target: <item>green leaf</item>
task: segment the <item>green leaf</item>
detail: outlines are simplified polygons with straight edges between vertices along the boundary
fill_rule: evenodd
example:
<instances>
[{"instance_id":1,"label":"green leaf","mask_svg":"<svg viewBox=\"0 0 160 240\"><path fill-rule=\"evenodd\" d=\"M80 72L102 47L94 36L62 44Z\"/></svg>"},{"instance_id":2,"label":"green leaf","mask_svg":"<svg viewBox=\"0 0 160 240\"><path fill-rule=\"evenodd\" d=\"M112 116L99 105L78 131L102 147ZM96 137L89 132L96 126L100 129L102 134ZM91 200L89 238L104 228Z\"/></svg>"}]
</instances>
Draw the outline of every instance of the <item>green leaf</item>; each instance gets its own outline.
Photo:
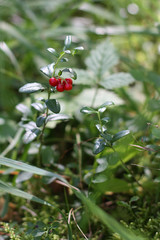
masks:
<instances>
[{"instance_id":1,"label":"green leaf","mask_svg":"<svg viewBox=\"0 0 160 240\"><path fill-rule=\"evenodd\" d=\"M16 183L20 183L30 179L33 175L32 173L24 172L20 172L16 179Z\"/></svg>"},{"instance_id":2,"label":"green leaf","mask_svg":"<svg viewBox=\"0 0 160 240\"><path fill-rule=\"evenodd\" d=\"M59 113L60 111L60 106L59 102L55 99L49 99L45 101L46 105L47 105L48 109L55 113Z\"/></svg>"},{"instance_id":3,"label":"green leaf","mask_svg":"<svg viewBox=\"0 0 160 240\"><path fill-rule=\"evenodd\" d=\"M93 114L98 112L93 109L94 108L88 107L85 107L81 108L80 112L86 114Z\"/></svg>"},{"instance_id":4,"label":"green leaf","mask_svg":"<svg viewBox=\"0 0 160 240\"><path fill-rule=\"evenodd\" d=\"M99 45L93 50L91 51L90 55L86 60L86 64L90 71L91 70L95 74L99 81L100 80L101 80L103 76L108 70L109 69L118 63L118 55L116 54L114 46L113 46L109 40L106 40Z\"/></svg>"},{"instance_id":5,"label":"green leaf","mask_svg":"<svg viewBox=\"0 0 160 240\"><path fill-rule=\"evenodd\" d=\"M102 182L104 183L103 184L99 181L100 182L96 182L95 190L96 189L102 193L106 192L107 191L116 192L114 193L128 192L130 188L129 189L129 184L125 181L121 179L115 178L110 178L109 176L107 180L106 172L105 171L106 180ZM102 175L103 176L104 174L105 173L101 174L98 176Z\"/></svg>"},{"instance_id":6,"label":"green leaf","mask_svg":"<svg viewBox=\"0 0 160 240\"><path fill-rule=\"evenodd\" d=\"M84 204L87 208L87 209L92 215L90 216L94 217L93 216L97 218L106 226L112 231L118 233L121 237L124 240L145 240L148 238L144 238L137 234L133 232L126 228L114 219L114 218L104 211L90 200L91 199L86 198L81 192L74 191L74 192L77 196Z\"/></svg>"},{"instance_id":7,"label":"green leaf","mask_svg":"<svg viewBox=\"0 0 160 240\"><path fill-rule=\"evenodd\" d=\"M76 80L77 79L77 75L75 71L71 68L66 68L61 71L63 72L68 72L70 75L72 79Z\"/></svg>"},{"instance_id":8,"label":"green leaf","mask_svg":"<svg viewBox=\"0 0 160 240\"><path fill-rule=\"evenodd\" d=\"M98 167L96 169L96 173L100 173L106 170L108 166L108 163L105 158L99 158L95 161L99 164Z\"/></svg>"},{"instance_id":9,"label":"green leaf","mask_svg":"<svg viewBox=\"0 0 160 240\"><path fill-rule=\"evenodd\" d=\"M64 62L68 62L68 58L63 58L59 61Z\"/></svg>"},{"instance_id":10,"label":"green leaf","mask_svg":"<svg viewBox=\"0 0 160 240\"><path fill-rule=\"evenodd\" d=\"M100 138L98 138L95 142L93 150L94 155L95 154L97 154L101 152L105 149L106 145L106 141L105 143L104 139Z\"/></svg>"},{"instance_id":11,"label":"green leaf","mask_svg":"<svg viewBox=\"0 0 160 240\"><path fill-rule=\"evenodd\" d=\"M129 85L130 84L134 82L135 80L129 73L125 73L121 72L122 73L117 73L113 74L108 77L103 78L103 79L98 83L102 86L107 89L111 89L118 88Z\"/></svg>"},{"instance_id":12,"label":"green leaf","mask_svg":"<svg viewBox=\"0 0 160 240\"><path fill-rule=\"evenodd\" d=\"M124 130L122 131L121 131L115 134L112 139L112 143L127 135L131 132L128 130Z\"/></svg>"},{"instance_id":13,"label":"green leaf","mask_svg":"<svg viewBox=\"0 0 160 240\"><path fill-rule=\"evenodd\" d=\"M105 117L100 120L105 121L103 122L107 123L111 120L110 119L109 117Z\"/></svg>"},{"instance_id":14,"label":"green leaf","mask_svg":"<svg viewBox=\"0 0 160 240\"><path fill-rule=\"evenodd\" d=\"M35 129L29 130L24 134L23 138L23 142L26 144L30 143L31 142L40 134L41 130L36 128Z\"/></svg>"},{"instance_id":15,"label":"green leaf","mask_svg":"<svg viewBox=\"0 0 160 240\"><path fill-rule=\"evenodd\" d=\"M26 124L20 125L27 130L34 130L32 129L36 128L36 123L33 121L31 121Z\"/></svg>"},{"instance_id":16,"label":"green leaf","mask_svg":"<svg viewBox=\"0 0 160 240\"><path fill-rule=\"evenodd\" d=\"M26 115L26 116L31 114L31 112L29 108L25 105L21 103L17 105L16 104L16 109L25 115Z\"/></svg>"},{"instance_id":17,"label":"green leaf","mask_svg":"<svg viewBox=\"0 0 160 240\"><path fill-rule=\"evenodd\" d=\"M94 184L99 183L103 183L107 181L107 176L104 174L98 174L100 175L96 175L92 181Z\"/></svg>"},{"instance_id":18,"label":"green leaf","mask_svg":"<svg viewBox=\"0 0 160 240\"><path fill-rule=\"evenodd\" d=\"M3 192L11 194L19 197L24 198L28 200L29 200L39 203L50 206L54 206L49 203L35 196L25 192L16 188L12 186L7 183L4 182L0 180L0 190L4 191Z\"/></svg>"},{"instance_id":19,"label":"green leaf","mask_svg":"<svg viewBox=\"0 0 160 240\"><path fill-rule=\"evenodd\" d=\"M51 48L47 48L48 51L58 58L60 55L61 54L57 53L57 51L55 49Z\"/></svg>"},{"instance_id":20,"label":"green leaf","mask_svg":"<svg viewBox=\"0 0 160 240\"><path fill-rule=\"evenodd\" d=\"M45 106L41 103L32 103L31 106L35 109L40 112L44 112L45 108Z\"/></svg>"},{"instance_id":21,"label":"green leaf","mask_svg":"<svg viewBox=\"0 0 160 240\"><path fill-rule=\"evenodd\" d=\"M65 49L69 48L70 44L71 46L72 39L71 35L67 35L69 36L66 36L64 44L65 44Z\"/></svg>"},{"instance_id":22,"label":"green leaf","mask_svg":"<svg viewBox=\"0 0 160 240\"><path fill-rule=\"evenodd\" d=\"M97 124L95 125L99 132L103 133L104 132L107 130L106 126L102 125L102 126L99 124Z\"/></svg>"},{"instance_id":23,"label":"green leaf","mask_svg":"<svg viewBox=\"0 0 160 240\"><path fill-rule=\"evenodd\" d=\"M56 114L52 114L48 116L46 120L47 122L52 121L63 120L67 120L71 118L67 115L65 114L58 114L54 115Z\"/></svg>"},{"instance_id":24,"label":"green leaf","mask_svg":"<svg viewBox=\"0 0 160 240\"><path fill-rule=\"evenodd\" d=\"M19 92L24 93L33 93L39 91L41 91L45 89L44 86L43 86L39 83L33 82L35 83L28 83L23 86L19 89Z\"/></svg>"},{"instance_id":25,"label":"green leaf","mask_svg":"<svg viewBox=\"0 0 160 240\"><path fill-rule=\"evenodd\" d=\"M60 180L66 183L68 182L65 179L59 175L55 173L50 172L34 166L27 164L23 162L14 160L4 157L0 156L0 165L2 165L13 168L19 170L32 173L35 174L43 176L51 177L55 177L55 178Z\"/></svg>"},{"instance_id":26,"label":"green leaf","mask_svg":"<svg viewBox=\"0 0 160 240\"><path fill-rule=\"evenodd\" d=\"M106 133L101 133L101 135L104 139L110 143L111 141L112 143L112 135L105 132Z\"/></svg>"},{"instance_id":27,"label":"green leaf","mask_svg":"<svg viewBox=\"0 0 160 240\"><path fill-rule=\"evenodd\" d=\"M36 122L37 127L40 127L44 124L46 117L42 116L38 116L40 117L37 117Z\"/></svg>"},{"instance_id":28,"label":"green leaf","mask_svg":"<svg viewBox=\"0 0 160 240\"><path fill-rule=\"evenodd\" d=\"M130 202L129 200L130 203L138 201L140 199L139 196L135 196L131 197Z\"/></svg>"},{"instance_id":29,"label":"green leaf","mask_svg":"<svg viewBox=\"0 0 160 240\"><path fill-rule=\"evenodd\" d=\"M84 47L82 46L80 46L73 49L77 50L81 50L80 51L84 50Z\"/></svg>"},{"instance_id":30,"label":"green leaf","mask_svg":"<svg viewBox=\"0 0 160 240\"><path fill-rule=\"evenodd\" d=\"M50 77L48 78L52 77L53 72L55 63L54 62L50 64L41 68L40 67L40 71L48 77Z\"/></svg>"},{"instance_id":31,"label":"green leaf","mask_svg":"<svg viewBox=\"0 0 160 240\"><path fill-rule=\"evenodd\" d=\"M108 101L106 102L99 107L98 108L99 113L100 112L104 112L107 108L109 106L115 105L114 104L114 103L110 101Z\"/></svg>"}]
</instances>

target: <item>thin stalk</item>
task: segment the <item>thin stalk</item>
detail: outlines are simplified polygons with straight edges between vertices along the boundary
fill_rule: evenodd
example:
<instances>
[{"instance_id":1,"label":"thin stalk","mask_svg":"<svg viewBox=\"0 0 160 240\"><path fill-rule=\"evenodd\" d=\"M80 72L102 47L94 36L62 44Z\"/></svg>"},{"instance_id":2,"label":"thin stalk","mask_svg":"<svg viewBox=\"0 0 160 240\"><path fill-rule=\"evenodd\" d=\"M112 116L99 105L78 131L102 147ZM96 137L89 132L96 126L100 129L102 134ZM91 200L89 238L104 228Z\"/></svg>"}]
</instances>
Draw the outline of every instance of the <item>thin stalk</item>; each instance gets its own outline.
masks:
<instances>
[{"instance_id":1,"label":"thin stalk","mask_svg":"<svg viewBox=\"0 0 160 240\"><path fill-rule=\"evenodd\" d=\"M103 132L103 125L101 120L100 113L101 112L97 111L98 118L101 129L102 134Z\"/></svg>"},{"instance_id":2,"label":"thin stalk","mask_svg":"<svg viewBox=\"0 0 160 240\"><path fill-rule=\"evenodd\" d=\"M94 102L95 104L96 97L98 93L99 88L97 83L96 89L94 93L91 105L91 107L94 107Z\"/></svg>"},{"instance_id":3,"label":"thin stalk","mask_svg":"<svg viewBox=\"0 0 160 240\"><path fill-rule=\"evenodd\" d=\"M46 119L43 125L42 130L42 131L39 138L40 142L40 143L37 159L37 166L40 167L41 165L41 152L43 144L44 131L47 123ZM50 99L51 89L52 88L49 88L48 93L48 101ZM47 120L49 110L47 106L46 113L46 118Z\"/></svg>"},{"instance_id":4,"label":"thin stalk","mask_svg":"<svg viewBox=\"0 0 160 240\"><path fill-rule=\"evenodd\" d=\"M83 188L83 184L82 181L83 183L82 178L82 157L81 142L80 135L78 132L76 135L76 139L78 150L78 158L79 172L80 184L80 188Z\"/></svg>"},{"instance_id":5,"label":"thin stalk","mask_svg":"<svg viewBox=\"0 0 160 240\"><path fill-rule=\"evenodd\" d=\"M40 144L38 153L37 158L37 166L40 167L41 167L41 152L43 144L44 131L47 123L47 121L45 120L44 124L43 125L41 133L39 137ZM55 71L59 62L61 59L65 54L65 52L62 52L62 53L57 60L54 66L53 73L52 72L52 77L56 76L55 75ZM51 86L48 90L48 100L50 99L51 91ZM49 111L48 107L47 106L46 113L46 118L47 119Z\"/></svg>"}]
</instances>

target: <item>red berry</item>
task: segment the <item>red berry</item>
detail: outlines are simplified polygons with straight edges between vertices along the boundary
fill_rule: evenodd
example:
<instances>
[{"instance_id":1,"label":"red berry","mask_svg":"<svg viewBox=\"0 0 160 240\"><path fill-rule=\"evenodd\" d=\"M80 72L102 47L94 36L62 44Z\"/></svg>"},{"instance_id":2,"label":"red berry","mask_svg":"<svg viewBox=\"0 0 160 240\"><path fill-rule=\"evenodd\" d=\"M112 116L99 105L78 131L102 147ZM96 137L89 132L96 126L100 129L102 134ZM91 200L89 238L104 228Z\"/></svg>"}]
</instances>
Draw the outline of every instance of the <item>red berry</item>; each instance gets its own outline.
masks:
<instances>
[{"instance_id":1,"label":"red berry","mask_svg":"<svg viewBox=\"0 0 160 240\"><path fill-rule=\"evenodd\" d=\"M60 83L58 83L57 87L57 91L62 92L64 91L64 85Z\"/></svg>"},{"instance_id":2,"label":"red berry","mask_svg":"<svg viewBox=\"0 0 160 240\"><path fill-rule=\"evenodd\" d=\"M49 84L54 87L57 86L58 82L56 78L52 77L54 78L50 78L49 80Z\"/></svg>"},{"instance_id":3,"label":"red berry","mask_svg":"<svg viewBox=\"0 0 160 240\"><path fill-rule=\"evenodd\" d=\"M65 83L64 88L64 90L68 90L66 91L72 90L72 84L66 83Z\"/></svg>"},{"instance_id":4,"label":"red berry","mask_svg":"<svg viewBox=\"0 0 160 240\"><path fill-rule=\"evenodd\" d=\"M72 79L68 78L65 79L68 84L72 84L73 83Z\"/></svg>"},{"instance_id":5,"label":"red berry","mask_svg":"<svg viewBox=\"0 0 160 240\"><path fill-rule=\"evenodd\" d=\"M58 84L61 84L61 80L62 82L61 78L58 78L57 80Z\"/></svg>"}]
</instances>

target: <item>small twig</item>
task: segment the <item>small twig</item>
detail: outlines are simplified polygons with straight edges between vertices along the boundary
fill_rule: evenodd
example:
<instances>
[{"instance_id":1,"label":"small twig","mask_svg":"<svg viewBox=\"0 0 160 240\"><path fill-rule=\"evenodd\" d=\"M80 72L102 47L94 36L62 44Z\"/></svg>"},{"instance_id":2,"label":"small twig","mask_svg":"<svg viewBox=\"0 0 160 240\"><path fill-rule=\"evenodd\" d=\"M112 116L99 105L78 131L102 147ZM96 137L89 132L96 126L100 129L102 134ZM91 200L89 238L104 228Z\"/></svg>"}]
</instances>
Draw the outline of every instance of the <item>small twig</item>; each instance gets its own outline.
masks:
<instances>
[{"instance_id":1,"label":"small twig","mask_svg":"<svg viewBox=\"0 0 160 240\"><path fill-rule=\"evenodd\" d=\"M72 214L72 216L77 227L85 239L88 240L88 239L81 229L77 222L75 217L73 208L72 208L69 213L69 218Z\"/></svg>"}]
</instances>

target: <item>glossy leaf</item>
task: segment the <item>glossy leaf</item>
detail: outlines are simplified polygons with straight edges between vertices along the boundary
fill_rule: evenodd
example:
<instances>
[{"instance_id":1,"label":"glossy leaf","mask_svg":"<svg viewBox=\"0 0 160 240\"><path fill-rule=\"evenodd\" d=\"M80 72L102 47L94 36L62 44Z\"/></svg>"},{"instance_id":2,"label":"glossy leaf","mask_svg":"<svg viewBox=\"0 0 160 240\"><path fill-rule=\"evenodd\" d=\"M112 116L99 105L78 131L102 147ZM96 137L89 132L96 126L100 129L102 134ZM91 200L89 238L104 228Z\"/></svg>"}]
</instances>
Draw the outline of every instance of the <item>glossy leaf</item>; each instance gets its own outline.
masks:
<instances>
[{"instance_id":1,"label":"glossy leaf","mask_svg":"<svg viewBox=\"0 0 160 240\"><path fill-rule=\"evenodd\" d=\"M68 62L68 58L63 58L62 57L61 62Z\"/></svg>"},{"instance_id":2,"label":"glossy leaf","mask_svg":"<svg viewBox=\"0 0 160 240\"><path fill-rule=\"evenodd\" d=\"M111 141L112 143L112 135L105 132L106 133L101 133L101 135L104 139L110 143Z\"/></svg>"},{"instance_id":3,"label":"glossy leaf","mask_svg":"<svg viewBox=\"0 0 160 240\"><path fill-rule=\"evenodd\" d=\"M44 124L46 117L45 117L41 115L42 116L40 116L36 119L36 123L37 127L40 127Z\"/></svg>"},{"instance_id":4,"label":"glossy leaf","mask_svg":"<svg viewBox=\"0 0 160 240\"><path fill-rule=\"evenodd\" d=\"M25 128L27 130L34 130L32 129L36 128L36 123L32 121L31 121L26 124L21 125L21 127Z\"/></svg>"},{"instance_id":5,"label":"glossy leaf","mask_svg":"<svg viewBox=\"0 0 160 240\"><path fill-rule=\"evenodd\" d=\"M65 114L52 114L48 116L46 121L48 122L51 121L63 120L67 120L71 118L67 115Z\"/></svg>"},{"instance_id":6,"label":"glossy leaf","mask_svg":"<svg viewBox=\"0 0 160 240\"><path fill-rule=\"evenodd\" d=\"M24 93L33 93L39 91L41 91L45 89L44 86L43 86L39 83L33 82L35 83L28 83L23 86L19 89L19 92Z\"/></svg>"},{"instance_id":7,"label":"glossy leaf","mask_svg":"<svg viewBox=\"0 0 160 240\"><path fill-rule=\"evenodd\" d=\"M52 77L53 72L55 63L52 63L48 65L41 68L40 67L40 71L48 77Z\"/></svg>"},{"instance_id":8,"label":"glossy leaf","mask_svg":"<svg viewBox=\"0 0 160 240\"><path fill-rule=\"evenodd\" d=\"M66 68L61 71L63 72L68 72L70 74L71 78L73 78L75 81L77 79L77 75L75 71L71 68Z\"/></svg>"},{"instance_id":9,"label":"glossy leaf","mask_svg":"<svg viewBox=\"0 0 160 240\"><path fill-rule=\"evenodd\" d=\"M98 167L96 169L96 173L98 173L102 172L106 170L108 166L108 161L107 163L106 158L99 158L95 161L98 163Z\"/></svg>"},{"instance_id":10,"label":"glossy leaf","mask_svg":"<svg viewBox=\"0 0 160 240\"><path fill-rule=\"evenodd\" d=\"M106 123L110 122L110 118L109 117L105 117L100 120L104 121Z\"/></svg>"},{"instance_id":11,"label":"glossy leaf","mask_svg":"<svg viewBox=\"0 0 160 240\"><path fill-rule=\"evenodd\" d=\"M17 105L16 104L16 109L25 115L30 115L31 112L29 108L25 105L21 103Z\"/></svg>"},{"instance_id":12,"label":"glossy leaf","mask_svg":"<svg viewBox=\"0 0 160 240\"><path fill-rule=\"evenodd\" d=\"M108 107L114 105L114 103L110 101L108 101L106 102L99 107L98 108L99 113L100 112L104 112L107 108Z\"/></svg>"},{"instance_id":13,"label":"glossy leaf","mask_svg":"<svg viewBox=\"0 0 160 240\"><path fill-rule=\"evenodd\" d=\"M86 114L93 114L98 112L93 109L94 108L88 107L85 107L81 108L80 112Z\"/></svg>"},{"instance_id":14,"label":"glossy leaf","mask_svg":"<svg viewBox=\"0 0 160 240\"><path fill-rule=\"evenodd\" d=\"M103 133L104 132L107 130L106 126L102 125L102 128L100 124L97 124L95 125L99 132Z\"/></svg>"},{"instance_id":15,"label":"glossy leaf","mask_svg":"<svg viewBox=\"0 0 160 240\"><path fill-rule=\"evenodd\" d=\"M52 48L48 48L47 50L51 53L58 58L60 56L59 53L58 54L56 50Z\"/></svg>"},{"instance_id":16,"label":"glossy leaf","mask_svg":"<svg viewBox=\"0 0 160 240\"><path fill-rule=\"evenodd\" d=\"M35 109L40 112L44 112L45 108L45 106L41 103L32 103L31 106Z\"/></svg>"},{"instance_id":17,"label":"glossy leaf","mask_svg":"<svg viewBox=\"0 0 160 240\"><path fill-rule=\"evenodd\" d=\"M45 100L47 101L45 102L47 106L49 109L50 110L55 113L59 113L60 111L60 106L59 102L55 99L47 99L49 100Z\"/></svg>"},{"instance_id":18,"label":"glossy leaf","mask_svg":"<svg viewBox=\"0 0 160 240\"><path fill-rule=\"evenodd\" d=\"M112 139L112 143L127 135L131 132L128 130L124 130L122 131L121 131L115 134Z\"/></svg>"},{"instance_id":19,"label":"glossy leaf","mask_svg":"<svg viewBox=\"0 0 160 240\"><path fill-rule=\"evenodd\" d=\"M84 50L84 47L82 46L80 46L73 49L77 50L81 50L80 51Z\"/></svg>"},{"instance_id":20,"label":"glossy leaf","mask_svg":"<svg viewBox=\"0 0 160 240\"><path fill-rule=\"evenodd\" d=\"M67 35L69 36L66 36L64 44L65 44L65 47L66 49L69 48L70 44L71 46L72 39L71 35Z\"/></svg>"},{"instance_id":21,"label":"glossy leaf","mask_svg":"<svg viewBox=\"0 0 160 240\"><path fill-rule=\"evenodd\" d=\"M94 155L95 154L97 154L101 152L105 149L106 145L106 141L105 143L104 139L100 138L98 138L95 142L93 150Z\"/></svg>"},{"instance_id":22,"label":"glossy leaf","mask_svg":"<svg viewBox=\"0 0 160 240\"><path fill-rule=\"evenodd\" d=\"M24 134L23 138L23 142L26 144L27 144L33 141L40 133L41 132L40 129L34 128L36 129L29 130Z\"/></svg>"}]
</instances>

